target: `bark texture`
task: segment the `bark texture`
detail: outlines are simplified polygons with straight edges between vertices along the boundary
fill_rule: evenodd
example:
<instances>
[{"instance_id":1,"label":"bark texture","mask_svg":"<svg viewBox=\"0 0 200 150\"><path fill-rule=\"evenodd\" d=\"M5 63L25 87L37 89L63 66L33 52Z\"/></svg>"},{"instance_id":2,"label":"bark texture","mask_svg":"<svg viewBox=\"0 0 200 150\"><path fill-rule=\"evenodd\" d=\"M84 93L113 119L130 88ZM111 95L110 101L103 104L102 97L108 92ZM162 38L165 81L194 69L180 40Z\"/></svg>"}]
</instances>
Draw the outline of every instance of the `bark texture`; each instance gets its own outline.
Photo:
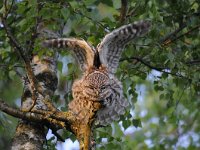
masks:
<instances>
[{"instance_id":1,"label":"bark texture","mask_svg":"<svg viewBox=\"0 0 200 150\"><path fill-rule=\"evenodd\" d=\"M35 103L32 99L31 86L28 77L24 77L24 89L22 97L22 102L21 109L24 111L29 111L30 109L35 110L47 110L51 109L49 106L50 102L47 101L53 94L56 89L58 80L56 74L56 61L54 58L46 57L40 58L36 55L37 56L33 56L31 64L33 71L37 81L37 86L39 86L41 90L36 92L36 101ZM42 123L37 124L39 123L28 122L24 120L20 120L18 126L17 125L15 136L14 136L11 148L13 150L41 150L46 139L46 135L47 131Z\"/></svg>"},{"instance_id":2,"label":"bark texture","mask_svg":"<svg viewBox=\"0 0 200 150\"><path fill-rule=\"evenodd\" d=\"M43 126L41 125L35 124L37 123L32 123L21 120L18 125L16 131L15 135L13 139L12 148L10 149L15 150L41 150L43 146L43 144L45 140L45 131Z\"/></svg>"}]
</instances>

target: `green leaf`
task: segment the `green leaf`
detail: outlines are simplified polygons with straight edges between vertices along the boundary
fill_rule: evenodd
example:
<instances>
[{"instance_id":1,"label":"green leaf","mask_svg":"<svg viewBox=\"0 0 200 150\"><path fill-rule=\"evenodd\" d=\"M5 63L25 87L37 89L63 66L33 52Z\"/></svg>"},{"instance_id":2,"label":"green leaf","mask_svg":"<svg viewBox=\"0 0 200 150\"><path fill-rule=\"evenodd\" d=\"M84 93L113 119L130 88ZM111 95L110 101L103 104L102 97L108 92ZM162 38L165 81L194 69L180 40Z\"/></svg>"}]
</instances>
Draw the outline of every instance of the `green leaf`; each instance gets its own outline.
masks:
<instances>
[{"instance_id":1,"label":"green leaf","mask_svg":"<svg viewBox=\"0 0 200 150\"><path fill-rule=\"evenodd\" d=\"M66 21L67 19L68 21L69 15L70 17L70 12L68 8L63 8L61 9L61 13Z\"/></svg>"},{"instance_id":2,"label":"green leaf","mask_svg":"<svg viewBox=\"0 0 200 150\"><path fill-rule=\"evenodd\" d=\"M62 73L63 66L63 62L59 61L57 63L57 67L60 72Z\"/></svg>"},{"instance_id":3,"label":"green leaf","mask_svg":"<svg viewBox=\"0 0 200 150\"><path fill-rule=\"evenodd\" d=\"M115 8L109 7L109 6L102 3L100 3L97 8L102 19L107 18L108 18L113 21L114 21L114 20L113 16L116 15L117 15L120 13L114 9Z\"/></svg>"},{"instance_id":4,"label":"green leaf","mask_svg":"<svg viewBox=\"0 0 200 150\"><path fill-rule=\"evenodd\" d=\"M142 127L141 120L139 119L133 119L132 121L133 125L137 128L138 127Z\"/></svg>"},{"instance_id":5,"label":"green leaf","mask_svg":"<svg viewBox=\"0 0 200 150\"><path fill-rule=\"evenodd\" d=\"M123 126L126 130L130 125L131 127L131 121L129 120L124 120L122 123Z\"/></svg>"}]
</instances>

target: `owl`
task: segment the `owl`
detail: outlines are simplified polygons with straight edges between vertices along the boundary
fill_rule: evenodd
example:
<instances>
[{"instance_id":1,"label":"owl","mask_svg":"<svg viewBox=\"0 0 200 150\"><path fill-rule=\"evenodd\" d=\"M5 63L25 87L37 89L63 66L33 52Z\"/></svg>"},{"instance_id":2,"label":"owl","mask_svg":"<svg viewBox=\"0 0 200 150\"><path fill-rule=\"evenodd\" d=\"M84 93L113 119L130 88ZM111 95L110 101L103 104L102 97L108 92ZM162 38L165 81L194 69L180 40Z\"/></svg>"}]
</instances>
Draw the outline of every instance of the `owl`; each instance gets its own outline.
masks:
<instances>
[{"instance_id":1,"label":"owl","mask_svg":"<svg viewBox=\"0 0 200 150\"><path fill-rule=\"evenodd\" d=\"M97 123L101 125L106 125L111 123L111 122L119 120L120 116L124 114L126 108L129 104L125 98L123 94L123 90L121 82L115 77L115 73L117 69L122 52L124 48L131 40L144 34L149 30L150 26L150 21L139 21L131 24L125 25L117 29L106 35L96 48L95 48L85 41L81 39L71 38L59 38L55 39L47 40L43 42L43 46L53 48L66 48L72 51L78 62L83 73L82 76L73 83L72 90L73 99L68 106L70 111L76 115L77 119L83 122L87 122L92 119L91 116L95 116L93 120Z\"/></svg>"}]
</instances>

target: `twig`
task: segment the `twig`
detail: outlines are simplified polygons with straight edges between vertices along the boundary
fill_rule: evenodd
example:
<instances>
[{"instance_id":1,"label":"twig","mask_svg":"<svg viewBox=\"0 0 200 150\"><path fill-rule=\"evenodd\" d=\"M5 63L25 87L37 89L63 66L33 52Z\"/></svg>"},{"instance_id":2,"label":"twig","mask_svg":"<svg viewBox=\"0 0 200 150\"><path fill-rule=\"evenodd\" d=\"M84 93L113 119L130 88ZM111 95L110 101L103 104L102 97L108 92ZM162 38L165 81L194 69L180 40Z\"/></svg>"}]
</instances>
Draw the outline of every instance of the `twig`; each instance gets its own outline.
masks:
<instances>
[{"instance_id":1,"label":"twig","mask_svg":"<svg viewBox=\"0 0 200 150\"><path fill-rule=\"evenodd\" d=\"M176 39L178 37L176 35L186 27L187 27L187 24L185 23L180 23L180 27L176 30L173 32L169 34L165 37L162 39L161 39L159 43L162 45L168 45L166 44L171 43L171 41ZM198 17L200 13L200 12L196 12L196 13L191 14L185 17L187 19L189 19L193 16L197 16ZM171 17L171 15L169 16L167 17ZM175 14L171 14L173 15Z\"/></svg>"},{"instance_id":2,"label":"twig","mask_svg":"<svg viewBox=\"0 0 200 150\"><path fill-rule=\"evenodd\" d=\"M177 38L171 39L170 39L162 44L164 46L166 46L170 44L183 37L186 35L187 35L196 30L200 28L200 24L196 26L185 33L180 35L180 36L175 37Z\"/></svg>"},{"instance_id":3,"label":"twig","mask_svg":"<svg viewBox=\"0 0 200 150\"><path fill-rule=\"evenodd\" d=\"M7 4L7 0L5 0L4 3L5 10L6 12L4 17L7 18L7 17L11 10L13 6L14 2L14 0L12 0L11 4L9 9L8 10Z\"/></svg>"},{"instance_id":4,"label":"twig","mask_svg":"<svg viewBox=\"0 0 200 150\"><path fill-rule=\"evenodd\" d=\"M164 71L171 68L163 67L157 67L153 66L148 62L147 62L141 58L137 57L132 57L130 58L126 58L119 60L122 61L127 60L128 61L132 60L136 60L143 64L151 69L161 72L169 74L177 77L184 78L190 80L190 79L180 74L176 73L174 73L166 71Z\"/></svg>"},{"instance_id":5,"label":"twig","mask_svg":"<svg viewBox=\"0 0 200 150\"><path fill-rule=\"evenodd\" d=\"M8 9L7 6L7 0L4 0L3 4L5 8L6 13Z\"/></svg>"},{"instance_id":6,"label":"twig","mask_svg":"<svg viewBox=\"0 0 200 150\"><path fill-rule=\"evenodd\" d=\"M167 36L160 40L161 45L165 45L169 43L169 40L170 42L172 38L173 40L174 36L175 38L177 34L184 29L184 28L188 25L184 24L182 25L177 29L171 33L167 35Z\"/></svg>"},{"instance_id":7,"label":"twig","mask_svg":"<svg viewBox=\"0 0 200 150\"><path fill-rule=\"evenodd\" d=\"M131 17L136 16L136 12L137 10L140 6L141 5L137 5L133 8L135 9L130 10L126 16L126 18L130 18Z\"/></svg>"},{"instance_id":8,"label":"twig","mask_svg":"<svg viewBox=\"0 0 200 150\"><path fill-rule=\"evenodd\" d=\"M14 65L11 67L16 68L24 68L24 66L20 65ZM9 64L0 64L0 67L9 67Z\"/></svg>"},{"instance_id":9,"label":"twig","mask_svg":"<svg viewBox=\"0 0 200 150\"><path fill-rule=\"evenodd\" d=\"M200 64L200 60L194 60L186 62L187 65L196 65Z\"/></svg>"},{"instance_id":10,"label":"twig","mask_svg":"<svg viewBox=\"0 0 200 150\"><path fill-rule=\"evenodd\" d=\"M74 9L69 2L65 2L65 6L66 4L69 8L70 6L70 8L72 11L73 12L76 14L82 15L81 16L86 18L98 25L98 26L102 28L107 32L109 32L108 28L101 23L102 22L95 21L90 17L85 15L81 12L77 10Z\"/></svg>"},{"instance_id":11,"label":"twig","mask_svg":"<svg viewBox=\"0 0 200 150\"><path fill-rule=\"evenodd\" d=\"M26 61L26 59L23 54L23 52L22 54L23 48L22 47L12 34L9 27L8 26L6 22L6 17L5 19L2 15L1 17L1 20L7 35L10 40L11 45L15 48L13 49L17 49L18 52L24 61Z\"/></svg>"},{"instance_id":12,"label":"twig","mask_svg":"<svg viewBox=\"0 0 200 150\"><path fill-rule=\"evenodd\" d=\"M17 70L17 68L24 68L24 66L19 64L15 64L11 65L9 64L5 64L5 61L4 63L0 63L0 69L4 69L10 71L11 69L15 69L14 70L18 76L19 75L21 77L22 77L21 72L20 74ZM6 58L7 58L7 57L6 56Z\"/></svg>"},{"instance_id":13,"label":"twig","mask_svg":"<svg viewBox=\"0 0 200 150\"><path fill-rule=\"evenodd\" d=\"M120 61L124 61L125 60L129 61L132 60L136 60L148 67L150 68L158 71L162 71L164 69L168 69L170 68L162 67L156 67L149 64L151 63L147 62L141 58L137 57L132 57L130 58L126 58L120 59Z\"/></svg>"},{"instance_id":14,"label":"twig","mask_svg":"<svg viewBox=\"0 0 200 150\"><path fill-rule=\"evenodd\" d=\"M79 11L74 10L74 13L81 15L81 16L86 18L90 20L95 23L103 29L105 30L103 31L109 32L109 29L101 23L97 21L94 21L92 18L85 15L81 12Z\"/></svg>"},{"instance_id":15,"label":"twig","mask_svg":"<svg viewBox=\"0 0 200 150\"><path fill-rule=\"evenodd\" d=\"M27 41L30 41L28 48L28 51L33 51L34 46L36 38L38 37L38 33L37 29L38 31L38 26L40 22L41 18L40 16L39 18L39 13L42 7L41 3L37 0L37 13L36 11L37 15L36 18L35 25L32 30L32 32L31 30L32 35L30 39Z\"/></svg>"},{"instance_id":16,"label":"twig","mask_svg":"<svg viewBox=\"0 0 200 150\"><path fill-rule=\"evenodd\" d=\"M181 30L177 32L173 32L173 34L172 35L175 36L175 37L170 39L171 38L169 38L160 44L163 46L165 46L169 45L179 39L185 36L186 35L187 35L196 30L200 28L200 24L191 29L187 31L187 32L176 37L176 36L176 34L181 31ZM171 37L173 36L169 36Z\"/></svg>"},{"instance_id":17,"label":"twig","mask_svg":"<svg viewBox=\"0 0 200 150\"><path fill-rule=\"evenodd\" d=\"M126 22L126 17L127 11L128 1L126 0L121 0L121 4L120 17L120 23L123 24L124 24L125 20Z\"/></svg>"}]
</instances>

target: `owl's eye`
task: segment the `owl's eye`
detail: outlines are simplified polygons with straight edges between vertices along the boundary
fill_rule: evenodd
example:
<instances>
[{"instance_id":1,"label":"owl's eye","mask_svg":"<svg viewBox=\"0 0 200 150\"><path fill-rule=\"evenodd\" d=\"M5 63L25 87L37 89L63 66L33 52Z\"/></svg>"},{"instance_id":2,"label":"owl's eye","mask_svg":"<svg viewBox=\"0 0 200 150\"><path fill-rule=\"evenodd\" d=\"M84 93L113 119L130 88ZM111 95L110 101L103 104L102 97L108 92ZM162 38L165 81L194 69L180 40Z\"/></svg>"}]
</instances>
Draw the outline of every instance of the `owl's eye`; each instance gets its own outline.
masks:
<instances>
[{"instance_id":1,"label":"owl's eye","mask_svg":"<svg viewBox=\"0 0 200 150\"><path fill-rule=\"evenodd\" d=\"M106 89L106 86L100 86L102 87L99 89L104 90Z\"/></svg>"}]
</instances>

